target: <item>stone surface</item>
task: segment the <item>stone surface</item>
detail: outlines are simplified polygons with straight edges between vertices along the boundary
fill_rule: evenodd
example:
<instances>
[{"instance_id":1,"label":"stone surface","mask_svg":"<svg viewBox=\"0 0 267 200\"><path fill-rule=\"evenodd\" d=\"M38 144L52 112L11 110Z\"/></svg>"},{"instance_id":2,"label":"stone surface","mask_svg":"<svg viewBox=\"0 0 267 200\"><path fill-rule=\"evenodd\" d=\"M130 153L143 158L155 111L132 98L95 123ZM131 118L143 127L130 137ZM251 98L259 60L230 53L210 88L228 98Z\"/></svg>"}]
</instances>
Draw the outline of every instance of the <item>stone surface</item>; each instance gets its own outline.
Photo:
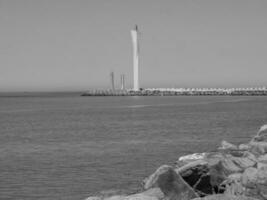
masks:
<instances>
[{"instance_id":1,"label":"stone surface","mask_svg":"<svg viewBox=\"0 0 267 200\"><path fill-rule=\"evenodd\" d=\"M248 152L244 152L242 156L240 157L236 157L232 156L231 159L237 166L243 170L250 167L255 166L256 164L257 159L256 158L252 153Z\"/></svg>"},{"instance_id":2,"label":"stone surface","mask_svg":"<svg viewBox=\"0 0 267 200\"><path fill-rule=\"evenodd\" d=\"M243 195L244 193L244 188L241 182L242 177L242 173L236 173L228 176L226 180L222 184L225 188L224 194L231 195Z\"/></svg>"},{"instance_id":3,"label":"stone surface","mask_svg":"<svg viewBox=\"0 0 267 200\"><path fill-rule=\"evenodd\" d=\"M154 196L149 196L142 194L133 194L135 195L130 195L124 198L123 200L158 200L158 198ZM118 200L120 200L119 198Z\"/></svg>"},{"instance_id":4,"label":"stone surface","mask_svg":"<svg viewBox=\"0 0 267 200\"><path fill-rule=\"evenodd\" d=\"M178 199L183 200L187 200L198 196L188 184L184 181L182 177L175 172L172 168L169 168L166 172L159 175L157 183L159 187L164 194L166 198L167 199L172 200L176 200Z\"/></svg>"},{"instance_id":5,"label":"stone surface","mask_svg":"<svg viewBox=\"0 0 267 200\"><path fill-rule=\"evenodd\" d=\"M248 144L252 147L251 148L250 151L255 155L261 155L267 153L267 142L257 142L253 141Z\"/></svg>"},{"instance_id":6,"label":"stone surface","mask_svg":"<svg viewBox=\"0 0 267 200\"><path fill-rule=\"evenodd\" d=\"M161 166L152 174L148 177L143 180L143 186L145 190L149 189L153 187L157 187L156 184L157 184L157 180L160 174L164 173L165 172L171 167L167 165L163 165Z\"/></svg>"},{"instance_id":7,"label":"stone surface","mask_svg":"<svg viewBox=\"0 0 267 200\"><path fill-rule=\"evenodd\" d=\"M106 200L123 200L127 197L126 196L120 195L116 195L109 197L103 199Z\"/></svg>"},{"instance_id":8,"label":"stone surface","mask_svg":"<svg viewBox=\"0 0 267 200\"><path fill-rule=\"evenodd\" d=\"M238 148L240 150L248 151L250 149L250 145L246 144L240 144Z\"/></svg>"},{"instance_id":9,"label":"stone surface","mask_svg":"<svg viewBox=\"0 0 267 200\"><path fill-rule=\"evenodd\" d=\"M180 173L180 174L185 181L201 196L207 195L208 194L212 194L212 187L210 183L210 179L209 170L210 172L208 165L197 165L185 171L185 170Z\"/></svg>"},{"instance_id":10,"label":"stone surface","mask_svg":"<svg viewBox=\"0 0 267 200\"><path fill-rule=\"evenodd\" d=\"M242 173L233 173L235 174L230 174L227 178L227 180L232 181L236 181L241 182L242 177Z\"/></svg>"},{"instance_id":11,"label":"stone surface","mask_svg":"<svg viewBox=\"0 0 267 200\"><path fill-rule=\"evenodd\" d=\"M156 198L160 200L164 198L164 195L160 188L156 187L157 188L152 188L141 193L143 194L143 195L156 197Z\"/></svg>"},{"instance_id":12,"label":"stone surface","mask_svg":"<svg viewBox=\"0 0 267 200\"><path fill-rule=\"evenodd\" d=\"M102 198L98 196L92 196L85 199L86 200L102 200Z\"/></svg>"},{"instance_id":13,"label":"stone surface","mask_svg":"<svg viewBox=\"0 0 267 200\"><path fill-rule=\"evenodd\" d=\"M242 185L249 188L255 188L256 186L258 175L258 170L256 168L250 167L251 168L247 168L244 172L241 179Z\"/></svg>"},{"instance_id":14,"label":"stone surface","mask_svg":"<svg viewBox=\"0 0 267 200\"><path fill-rule=\"evenodd\" d=\"M226 150L236 150L239 148L237 146L228 142L223 140L221 143L221 147L219 147L219 149Z\"/></svg>"},{"instance_id":15,"label":"stone surface","mask_svg":"<svg viewBox=\"0 0 267 200\"><path fill-rule=\"evenodd\" d=\"M251 140L256 142L260 142L264 141L267 142L267 124L262 126L261 127L254 138Z\"/></svg>"},{"instance_id":16,"label":"stone surface","mask_svg":"<svg viewBox=\"0 0 267 200\"><path fill-rule=\"evenodd\" d=\"M242 170L238 165L233 162L233 157L230 155L225 155L225 156L221 161L222 166L225 173L227 175L234 173L241 172Z\"/></svg>"},{"instance_id":17,"label":"stone surface","mask_svg":"<svg viewBox=\"0 0 267 200\"><path fill-rule=\"evenodd\" d=\"M155 173L154 173L146 180L145 185L146 188L159 187L160 189L163 193L165 197L164 199L173 200L179 199L184 200L182 199L187 200L198 196L188 184L184 181L182 177L173 170L171 166L164 165L157 169Z\"/></svg>"},{"instance_id":18,"label":"stone surface","mask_svg":"<svg viewBox=\"0 0 267 200\"><path fill-rule=\"evenodd\" d=\"M201 198L196 198L192 200L257 200L257 199L249 197L243 196L228 195L222 194L218 194L216 195L212 195Z\"/></svg>"}]
</instances>

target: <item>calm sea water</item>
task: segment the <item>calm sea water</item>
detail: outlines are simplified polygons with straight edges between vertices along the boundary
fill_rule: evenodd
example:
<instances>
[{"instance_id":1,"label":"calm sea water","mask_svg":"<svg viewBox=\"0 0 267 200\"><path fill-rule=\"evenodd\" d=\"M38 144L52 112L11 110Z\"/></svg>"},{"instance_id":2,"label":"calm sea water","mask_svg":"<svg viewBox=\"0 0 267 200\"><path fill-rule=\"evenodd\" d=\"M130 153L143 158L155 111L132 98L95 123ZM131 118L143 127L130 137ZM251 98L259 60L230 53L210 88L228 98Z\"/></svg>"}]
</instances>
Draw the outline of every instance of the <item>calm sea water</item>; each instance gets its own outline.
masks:
<instances>
[{"instance_id":1,"label":"calm sea water","mask_svg":"<svg viewBox=\"0 0 267 200\"><path fill-rule=\"evenodd\" d=\"M57 96L50 95L39 97L0 97L0 199L22 199L29 200L44 199L48 200L63 199L77 200L85 198L102 190L115 189L138 190L141 186L141 180L151 173L162 164L173 164L179 156L195 152L203 152L216 149L222 138L237 144L248 141L261 125L267 122L267 97L81 97L73 95Z\"/></svg>"}]
</instances>

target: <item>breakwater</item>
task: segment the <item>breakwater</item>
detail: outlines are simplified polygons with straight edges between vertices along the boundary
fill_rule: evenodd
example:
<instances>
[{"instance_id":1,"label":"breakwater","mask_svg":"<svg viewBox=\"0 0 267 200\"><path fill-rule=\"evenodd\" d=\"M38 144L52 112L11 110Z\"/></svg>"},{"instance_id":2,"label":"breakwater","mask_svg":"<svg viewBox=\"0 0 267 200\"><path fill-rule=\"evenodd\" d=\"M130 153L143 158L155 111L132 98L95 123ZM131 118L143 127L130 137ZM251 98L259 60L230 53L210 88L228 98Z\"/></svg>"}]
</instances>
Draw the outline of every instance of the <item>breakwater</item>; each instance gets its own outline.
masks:
<instances>
[{"instance_id":1,"label":"breakwater","mask_svg":"<svg viewBox=\"0 0 267 200\"><path fill-rule=\"evenodd\" d=\"M187 88L158 88L140 89L139 91L129 90L90 90L80 95L83 96L266 96L267 94L267 88L263 87L264 88L232 88L228 89L214 88L206 88L202 89L202 88L197 89Z\"/></svg>"}]
</instances>

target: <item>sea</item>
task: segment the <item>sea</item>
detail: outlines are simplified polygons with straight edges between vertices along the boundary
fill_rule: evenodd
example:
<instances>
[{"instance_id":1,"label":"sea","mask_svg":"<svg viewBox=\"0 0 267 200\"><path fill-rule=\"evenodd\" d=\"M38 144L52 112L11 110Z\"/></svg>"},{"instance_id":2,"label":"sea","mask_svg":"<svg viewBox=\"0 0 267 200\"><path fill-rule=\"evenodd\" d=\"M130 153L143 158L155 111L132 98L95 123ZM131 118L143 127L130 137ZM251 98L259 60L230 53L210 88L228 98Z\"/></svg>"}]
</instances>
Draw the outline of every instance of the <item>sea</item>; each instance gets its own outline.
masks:
<instances>
[{"instance_id":1,"label":"sea","mask_svg":"<svg viewBox=\"0 0 267 200\"><path fill-rule=\"evenodd\" d=\"M222 140L237 144L248 142L257 131L260 126L267 123L267 97L245 96L178 96L168 97L164 96L142 97L81 97L79 93L54 94L30 93L22 94L0 94L0 200L82 200L89 196L95 195L102 191L118 190L130 193L141 190L142 186L142 180L152 173L160 166L164 164L174 165L175 161L181 156L197 152L215 151Z\"/></svg>"}]
</instances>

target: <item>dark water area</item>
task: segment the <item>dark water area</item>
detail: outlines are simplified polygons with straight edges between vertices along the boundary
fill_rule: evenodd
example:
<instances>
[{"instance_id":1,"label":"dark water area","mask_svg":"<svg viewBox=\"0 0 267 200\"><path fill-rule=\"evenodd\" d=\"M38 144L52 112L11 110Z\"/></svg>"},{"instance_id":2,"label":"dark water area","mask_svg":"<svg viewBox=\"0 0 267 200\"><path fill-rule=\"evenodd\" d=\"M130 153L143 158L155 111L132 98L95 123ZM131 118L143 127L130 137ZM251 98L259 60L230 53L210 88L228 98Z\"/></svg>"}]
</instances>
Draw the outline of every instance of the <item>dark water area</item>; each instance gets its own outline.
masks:
<instances>
[{"instance_id":1,"label":"dark water area","mask_svg":"<svg viewBox=\"0 0 267 200\"><path fill-rule=\"evenodd\" d=\"M130 192L141 188L141 181L158 167L163 164L173 164L180 156L196 152L214 151L223 138L237 144L248 141L261 125L267 123L267 97L239 97L217 96L187 97L180 96L174 97L81 97L77 95L45 96L38 96L16 97L7 96L0 98L0 199L19 199L34 200L38 199L51 200L59 199L70 200L83 199L101 190L118 189L124 189Z\"/></svg>"}]
</instances>

